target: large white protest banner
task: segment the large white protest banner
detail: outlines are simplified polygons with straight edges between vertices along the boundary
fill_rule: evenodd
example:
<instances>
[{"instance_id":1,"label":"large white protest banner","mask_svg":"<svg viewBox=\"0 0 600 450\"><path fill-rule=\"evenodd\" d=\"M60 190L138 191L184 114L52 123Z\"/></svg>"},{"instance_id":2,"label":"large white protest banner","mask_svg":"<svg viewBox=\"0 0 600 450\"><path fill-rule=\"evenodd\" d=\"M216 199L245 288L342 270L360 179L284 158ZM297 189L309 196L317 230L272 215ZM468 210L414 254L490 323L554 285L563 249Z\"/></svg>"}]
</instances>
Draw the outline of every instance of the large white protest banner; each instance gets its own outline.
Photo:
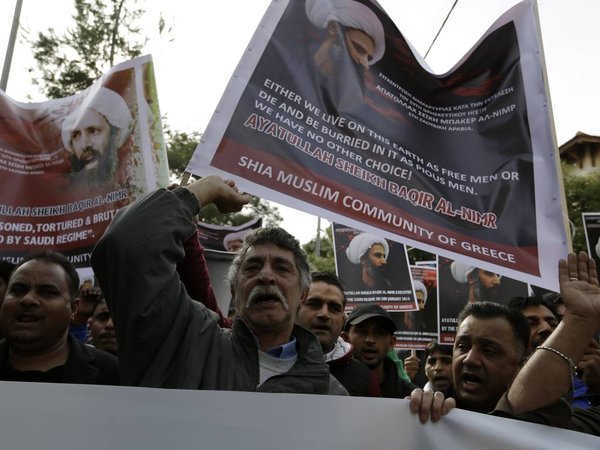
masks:
<instances>
[{"instance_id":1,"label":"large white protest banner","mask_svg":"<svg viewBox=\"0 0 600 450\"><path fill-rule=\"evenodd\" d=\"M13 450L47 449L66 450L70 449L103 450L107 448L157 450L190 448L224 450L264 450L284 448L288 450L441 449L587 449L597 448L599 439L590 435L455 409L438 423L421 425L416 415L410 414L407 400L394 399L214 391L198 391L77 385L0 382L2 447Z\"/></svg>"},{"instance_id":2,"label":"large white protest banner","mask_svg":"<svg viewBox=\"0 0 600 450\"><path fill-rule=\"evenodd\" d=\"M557 289L557 262L569 249L562 204L564 196L561 185L539 33L533 1L524 1L506 12L452 70L445 74L432 74L376 1L363 0L280 0L272 2L248 47L187 169L199 176L215 172L234 179L245 191L360 229L547 288Z\"/></svg>"},{"instance_id":3,"label":"large white protest banner","mask_svg":"<svg viewBox=\"0 0 600 450\"><path fill-rule=\"evenodd\" d=\"M88 267L92 247L102 234L117 210L149 191L168 184L168 170L152 61L148 55L115 66L91 87L74 96L38 103L17 102L0 91L0 257L17 263L24 254L41 247L63 252L77 268Z\"/></svg>"}]
</instances>

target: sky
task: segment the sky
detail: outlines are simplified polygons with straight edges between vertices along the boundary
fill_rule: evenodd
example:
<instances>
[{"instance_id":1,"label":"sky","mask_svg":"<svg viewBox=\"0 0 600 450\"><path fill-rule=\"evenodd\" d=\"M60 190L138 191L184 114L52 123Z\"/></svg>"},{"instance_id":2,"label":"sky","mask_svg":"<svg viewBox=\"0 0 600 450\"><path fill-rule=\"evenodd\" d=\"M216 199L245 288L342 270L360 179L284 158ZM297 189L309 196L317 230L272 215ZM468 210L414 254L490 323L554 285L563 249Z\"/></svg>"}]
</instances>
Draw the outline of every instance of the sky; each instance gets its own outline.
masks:
<instances>
[{"instance_id":1,"label":"sky","mask_svg":"<svg viewBox=\"0 0 600 450\"><path fill-rule=\"evenodd\" d=\"M142 25L148 41L144 52L152 55L155 67L161 111L172 129L183 131L204 131L237 64L271 0L226 0L191 2L187 0L137 0L146 11ZM600 115L595 111L600 102L600 60L597 56L600 45L600 38L595 30L600 16L600 0L537 0L558 146L567 141L579 131L600 136ZM452 68L501 14L519 1L513 0L458 0L453 10L426 59L434 73L444 73ZM17 101L44 101L27 70L34 65L30 47L24 39L25 32L32 36L51 27L61 32L70 24L74 0L23 0L21 25L6 93ZM420 55L425 54L456 0L379 0L380 4ZM317 232L317 218L279 205L284 218L282 225L303 243L308 242ZM4 62L15 0L5 0L4 13L0 19L0 60ZM158 22L161 15L172 31L161 37L158 32ZM322 221L322 229L328 222Z\"/></svg>"}]
</instances>

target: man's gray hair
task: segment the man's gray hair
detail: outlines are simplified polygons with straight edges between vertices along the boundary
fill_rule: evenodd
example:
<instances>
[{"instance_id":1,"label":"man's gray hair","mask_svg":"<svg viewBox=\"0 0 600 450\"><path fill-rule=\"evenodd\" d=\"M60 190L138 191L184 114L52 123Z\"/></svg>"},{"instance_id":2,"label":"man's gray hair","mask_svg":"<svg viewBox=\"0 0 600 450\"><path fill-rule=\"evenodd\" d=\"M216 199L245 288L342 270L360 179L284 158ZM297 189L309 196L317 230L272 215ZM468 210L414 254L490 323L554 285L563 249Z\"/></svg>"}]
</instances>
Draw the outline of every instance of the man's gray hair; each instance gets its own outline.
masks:
<instances>
[{"instance_id":1,"label":"man's gray hair","mask_svg":"<svg viewBox=\"0 0 600 450\"><path fill-rule=\"evenodd\" d=\"M265 228L259 228L245 237L242 247L237 254L230 265L227 278L230 286L234 286L241 266L249 249L258 245L272 244L285 250L291 251L294 255L296 266L299 272L299 286L302 292L308 290L311 282L310 269L306 253L300 246L299 241L281 227L267 227Z\"/></svg>"}]
</instances>

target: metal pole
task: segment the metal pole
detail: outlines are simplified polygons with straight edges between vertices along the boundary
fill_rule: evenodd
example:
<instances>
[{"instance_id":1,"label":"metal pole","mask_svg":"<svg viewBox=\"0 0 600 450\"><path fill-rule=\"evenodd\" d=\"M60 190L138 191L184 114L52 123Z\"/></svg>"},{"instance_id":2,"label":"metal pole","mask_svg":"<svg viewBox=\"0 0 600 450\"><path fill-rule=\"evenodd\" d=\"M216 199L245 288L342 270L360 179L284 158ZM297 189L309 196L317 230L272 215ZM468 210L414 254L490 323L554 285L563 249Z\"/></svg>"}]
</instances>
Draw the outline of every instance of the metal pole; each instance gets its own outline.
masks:
<instances>
[{"instance_id":1,"label":"metal pole","mask_svg":"<svg viewBox=\"0 0 600 450\"><path fill-rule=\"evenodd\" d=\"M321 257L321 240L320 233L321 229L320 228L321 224L321 220L320 216L318 216L317 229L317 234L315 244L315 253L317 257Z\"/></svg>"},{"instance_id":2,"label":"metal pole","mask_svg":"<svg viewBox=\"0 0 600 450\"><path fill-rule=\"evenodd\" d=\"M11 31L7 48L2 74L0 81L0 90L6 92L7 83L9 75L12 59L16 38L17 33L19 26L19 22L22 4L22 0L16 0L15 11L12 24Z\"/></svg>"},{"instance_id":3,"label":"metal pole","mask_svg":"<svg viewBox=\"0 0 600 450\"><path fill-rule=\"evenodd\" d=\"M459 0L455 0L440 28L439 29L430 45L423 58L424 59L426 59L433 46L440 34L450 16L458 1Z\"/></svg>"}]
</instances>

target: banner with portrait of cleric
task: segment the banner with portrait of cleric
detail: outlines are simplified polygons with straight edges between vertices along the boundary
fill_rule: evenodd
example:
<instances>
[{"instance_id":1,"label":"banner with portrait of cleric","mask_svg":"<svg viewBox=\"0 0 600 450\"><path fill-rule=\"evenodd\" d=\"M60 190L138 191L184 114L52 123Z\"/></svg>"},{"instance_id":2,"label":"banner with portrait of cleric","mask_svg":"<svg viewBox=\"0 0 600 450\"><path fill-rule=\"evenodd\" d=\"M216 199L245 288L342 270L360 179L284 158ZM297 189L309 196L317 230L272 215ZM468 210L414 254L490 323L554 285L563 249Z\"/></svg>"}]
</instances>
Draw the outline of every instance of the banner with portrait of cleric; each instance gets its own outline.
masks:
<instances>
[{"instance_id":1,"label":"banner with portrait of cleric","mask_svg":"<svg viewBox=\"0 0 600 450\"><path fill-rule=\"evenodd\" d=\"M588 213L582 213L582 220L585 236L588 255L589 255L595 259L597 269L600 268L600 212L596 212L594 213L590 212Z\"/></svg>"},{"instance_id":2,"label":"banner with portrait of cleric","mask_svg":"<svg viewBox=\"0 0 600 450\"><path fill-rule=\"evenodd\" d=\"M453 344L458 322L458 315L467 304L479 301L489 301L507 305L512 298L520 296L524 297L528 296L529 288L528 284L460 261L455 261L442 257L438 257L439 320L440 344Z\"/></svg>"},{"instance_id":3,"label":"banner with portrait of cleric","mask_svg":"<svg viewBox=\"0 0 600 450\"><path fill-rule=\"evenodd\" d=\"M346 312L353 310L357 305L364 303L375 302L391 313L398 328L401 319L400 311L418 310L415 294L412 288L408 257L404 245L384 238L375 234L358 230L341 224L333 223L333 234L336 271L343 285L347 299Z\"/></svg>"},{"instance_id":4,"label":"banner with portrait of cleric","mask_svg":"<svg viewBox=\"0 0 600 450\"><path fill-rule=\"evenodd\" d=\"M40 248L52 249L67 255L76 268L89 267L92 247L101 236L117 210L149 191L168 184L168 169L152 60L148 55L115 66L85 91L69 97L38 103L21 103L0 92L0 258L17 263L24 254Z\"/></svg>"},{"instance_id":5,"label":"banner with portrait of cleric","mask_svg":"<svg viewBox=\"0 0 600 450\"><path fill-rule=\"evenodd\" d=\"M243 190L292 207L439 254L466 261L529 282L557 289L557 260L568 251L557 160L537 22L531 1L522 2L505 13L451 71L441 75L432 74L377 2L368 0L273 0L234 73L224 95L187 168L197 176L215 172L235 180Z\"/></svg>"},{"instance_id":6,"label":"banner with portrait of cleric","mask_svg":"<svg viewBox=\"0 0 600 450\"><path fill-rule=\"evenodd\" d=\"M428 264L410 265L410 271L417 302L417 307L415 310L402 312L399 316L400 320L396 324L397 327L395 347L401 349L409 349L424 350L427 344L433 340L439 341L438 316L437 266L434 260L433 265Z\"/></svg>"},{"instance_id":7,"label":"banner with portrait of cleric","mask_svg":"<svg viewBox=\"0 0 600 450\"><path fill-rule=\"evenodd\" d=\"M258 228L262 227L262 217L258 217L238 226L230 226L211 224L199 221L197 225L199 233L199 240L204 248L213 250L231 252L237 252L241 247L245 236Z\"/></svg>"}]
</instances>

